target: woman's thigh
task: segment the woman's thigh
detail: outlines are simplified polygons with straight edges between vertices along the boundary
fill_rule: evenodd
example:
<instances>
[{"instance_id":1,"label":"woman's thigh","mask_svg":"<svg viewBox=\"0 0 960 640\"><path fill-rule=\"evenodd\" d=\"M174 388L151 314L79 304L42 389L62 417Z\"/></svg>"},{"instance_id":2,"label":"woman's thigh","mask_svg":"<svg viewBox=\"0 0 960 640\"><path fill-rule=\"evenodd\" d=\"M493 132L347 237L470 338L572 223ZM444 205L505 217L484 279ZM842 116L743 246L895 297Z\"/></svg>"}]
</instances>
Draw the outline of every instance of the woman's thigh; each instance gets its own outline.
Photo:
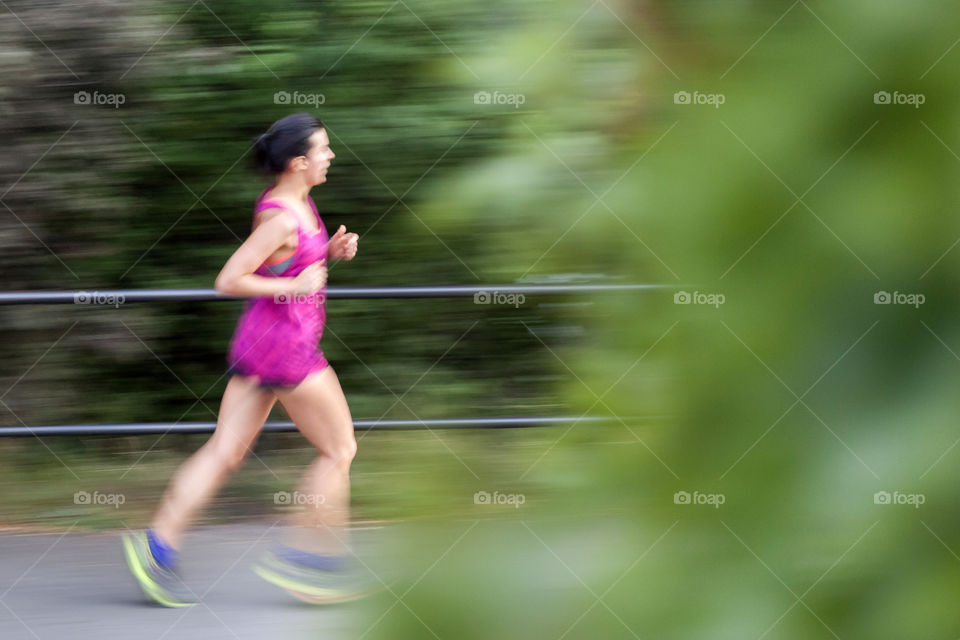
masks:
<instances>
[{"instance_id":1,"label":"woman's thigh","mask_svg":"<svg viewBox=\"0 0 960 640\"><path fill-rule=\"evenodd\" d=\"M258 378L235 375L229 381L222 397L217 425L212 440L213 445L225 452L234 452L236 456L243 456L252 446L277 399L275 392L260 387Z\"/></svg>"},{"instance_id":2,"label":"woman's thigh","mask_svg":"<svg viewBox=\"0 0 960 640\"><path fill-rule=\"evenodd\" d=\"M302 433L321 453L335 457L352 457L356 447L352 417L338 379L332 367L328 365L320 371L312 373L293 389L287 390L276 390L277 397L290 417Z\"/></svg>"}]
</instances>

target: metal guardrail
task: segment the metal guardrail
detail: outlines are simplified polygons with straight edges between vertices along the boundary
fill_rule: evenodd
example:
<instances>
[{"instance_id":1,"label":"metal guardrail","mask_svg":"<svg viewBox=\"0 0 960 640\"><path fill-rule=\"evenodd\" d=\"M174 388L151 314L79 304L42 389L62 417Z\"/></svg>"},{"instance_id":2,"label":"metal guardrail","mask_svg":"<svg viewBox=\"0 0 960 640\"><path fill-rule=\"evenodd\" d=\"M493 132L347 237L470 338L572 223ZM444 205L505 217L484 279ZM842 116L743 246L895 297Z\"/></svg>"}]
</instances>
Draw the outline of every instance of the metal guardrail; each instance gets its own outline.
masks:
<instances>
[{"instance_id":1,"label":"metal guardrail","mask_svg":"<svg viewBox=\"0 0 960 640\"><path fill-rule=\"evenodd\" d=\"M331 287L326 290L326 297L332 299L437 298L460 298L487 295L495 302L494 296L503 294L540 295L556 295L673 289L677 286L656 284L585 285L495 285L473 286L370 287ZM53 304L75 304L79 306L119 305L135 302L243 300L247 297L222 294L213 289L142 289L138 290L70 291L25 291L0 293L0 305ZM180 434L213 433L216 422L191 422L187 423L132 423L97 425L57 425L0 427L0 437L55 436L130 435L171 433ZM597 416L533 416L525 417L465 418L422 420L354 420L355 430L435 428L508 428L543 426L581 422L610 422L613 418ZM266 422L262 432L296 432L297 428L293 422Z\"/></svg>"},{"instance_id":2,"label":"metal guardrail","mask_svg":"<svg viewBox=\"0 0 960 640\"><path fill-rule=\"evenodd\" d=\"M355 287L329 287L326 291L326 297L330 299L428 298L456 298L488 294L559 295L567 294L657 290L676 288L672 285L650 284L586 285L493 285L471 286ZM213 289L140 289L136 290L40 291L0 292L0 305L47 304L100 304L96 298L112 299L123 304L135 302L241 300L246 297L222 294ZM111 306L115 302L103 302Z\"/></svg>"},{"instance_id":3,"label":"metal guardrail","mask_svg":"<svg viewBox=\"0 0 960 640\"><path fill-rule=\"evenodd\" d=\"M583 422L600 423L613 421L617 418L598 416L553 416L522 417L469 418L416 420L354 420L355 431L382 430L402 430L426 427L432 429L471 428L512 428L545 426ZM216 422L190 422L186 423L131 423L96 425L61 425L0 427L0 437L59 436L103 436L158 434L185 434L212 433L216 426ZM270 421L264 424L261 431L279 433L299 431L293 422Z\"/></svg>"}]
</instances>

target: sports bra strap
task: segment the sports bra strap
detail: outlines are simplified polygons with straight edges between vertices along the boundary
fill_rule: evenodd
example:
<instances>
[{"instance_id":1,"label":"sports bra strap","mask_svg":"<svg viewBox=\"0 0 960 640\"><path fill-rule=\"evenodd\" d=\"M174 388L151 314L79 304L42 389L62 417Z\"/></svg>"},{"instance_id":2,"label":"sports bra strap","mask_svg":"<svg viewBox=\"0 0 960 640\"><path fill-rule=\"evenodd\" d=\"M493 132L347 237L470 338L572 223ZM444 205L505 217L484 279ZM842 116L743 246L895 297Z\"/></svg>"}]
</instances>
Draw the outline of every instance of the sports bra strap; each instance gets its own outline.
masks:
<instances>
[{"instance_id":1,"label":"sports bra strap","mask_svg":"<svg viewBox=\"0 0 960 640\"><path fill-rule=\"evenodd\" d=\"M301 225L299 217L288 207L278 202L268 202L261 202L255 209L254 214L254 223L256 223L260 213L268 209L279 209L289 216L293 217L299 231Z\"/></svg>"},{"instance_id":2,"label":"sports bra strap","mask_svg":"<svg viewBox=\"0 0 960 640\"><path fill-rule=\"evenodd\" d=\"M254 213L258 213L266 209L274 208L278 208L286 210L291 211L290 207L278 201L261 201L255 208Z\"/></svg>"},{"instance_id":3,"label":"sports bra strap","mask_svg":"<svg viewBox=\"0 0 960 640\"><path fill-rule=\"evenodd\" d=\"M298 226L301 226L299 216L288 206L278 201L273 201L268 200L264 201L259 201L254 210L254 217L261 212L267 209L278 208L294 216ZM308 200L317 220L318 228L322 228L319 212L313 199L308 196ZM272 188L268 187L260 195L261 198Z\"/></svg>"}]
</instances>

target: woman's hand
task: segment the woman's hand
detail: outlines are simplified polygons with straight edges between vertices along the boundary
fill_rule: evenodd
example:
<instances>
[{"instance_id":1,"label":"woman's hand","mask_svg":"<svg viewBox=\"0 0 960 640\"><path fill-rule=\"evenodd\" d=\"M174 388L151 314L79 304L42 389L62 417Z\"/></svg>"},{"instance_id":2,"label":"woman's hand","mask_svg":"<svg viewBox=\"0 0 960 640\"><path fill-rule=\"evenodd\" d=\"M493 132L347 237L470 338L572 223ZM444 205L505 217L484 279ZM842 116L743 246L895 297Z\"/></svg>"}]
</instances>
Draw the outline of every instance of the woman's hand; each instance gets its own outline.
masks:
<instances>
[{"instance_id":1,"label":"woman's hand","mask_svg":"<svg viewBox=\"0 0 960 640\"><path fill-rule=\"evenodd\" d=\"M359 237L357 233L346 233L346 227L341 225L335 234L330 239L328 245L328 257L333 260L350 260L354 258L356 254Z\"/></svg>"},{"instance_id":2,"label":"woman's hand","mask_svg":"<svg viewBox=\"0 0 960 640\"><path fill-rule=\"evenodd\" d=\"M312 294L320 290L326 284L327 278L327 268L325 265L325 259L319 261L308 265L303 271L293 278L292 293L300 295L307 295Z\"/></svg>"}]
</instances>

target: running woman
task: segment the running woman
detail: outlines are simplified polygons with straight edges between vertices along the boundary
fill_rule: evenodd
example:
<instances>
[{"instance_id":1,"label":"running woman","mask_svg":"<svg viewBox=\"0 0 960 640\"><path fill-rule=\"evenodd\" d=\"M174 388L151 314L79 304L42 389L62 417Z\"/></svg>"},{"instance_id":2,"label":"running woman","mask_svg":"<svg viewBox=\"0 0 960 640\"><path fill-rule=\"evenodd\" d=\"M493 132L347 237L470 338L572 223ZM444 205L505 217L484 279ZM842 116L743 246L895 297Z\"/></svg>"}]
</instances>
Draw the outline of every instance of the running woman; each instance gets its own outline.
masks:
<instances>
[{"instance_id":1,"label":"running woman","mask_svg":"<svg viewBox=\"0 0 960 640\"><path fill-rule=\"evenodd\" d=\"M328 260L352 260L357 252L358 236L342 226L329 238L309 191L324 182L334 154L322 122L302 112L278 120L254 144L254 159L257 170L274 178L274 184L263 191L255 203L252 233L229 259L216 279L215 288L226 295L248 296L231 342L227 359L232 376L224 392L214 435L177 470L148 529L123 535L123 548L129 567L148 598L167 607L196 605L197 597L181 580L177 559L190 522L245 459L277 399L318 453L294 495L307 507L296 516L283 544L278 544L253 568L258 574L304 600L323 603L345 600L358 595L346 570L350 551L346 531L349 515L349 470L356 451L352 417L336 374L318 347L326 318L325 299Z\"/></svg>"}]
</instances>

